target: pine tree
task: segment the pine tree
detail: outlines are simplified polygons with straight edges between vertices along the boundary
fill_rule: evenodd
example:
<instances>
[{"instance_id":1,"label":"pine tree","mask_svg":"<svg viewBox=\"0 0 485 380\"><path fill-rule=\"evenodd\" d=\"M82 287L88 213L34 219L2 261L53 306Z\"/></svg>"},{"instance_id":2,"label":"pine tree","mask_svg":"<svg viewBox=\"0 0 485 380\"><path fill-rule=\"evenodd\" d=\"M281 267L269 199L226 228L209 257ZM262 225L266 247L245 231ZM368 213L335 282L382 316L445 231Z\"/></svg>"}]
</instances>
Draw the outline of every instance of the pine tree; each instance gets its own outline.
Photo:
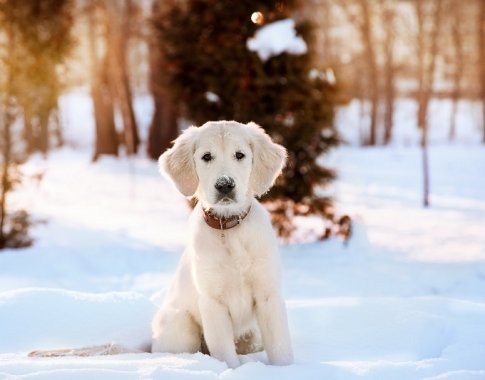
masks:
<instances>
[{"instance_id":1,"label":"pine tree","mask_svg":"<svg viewBox=\"0 0 485 380\"><path fill-rule=\"evenodd\" d=\"M324 217L332 217L331 200L321 194L321 188L334 178L334 172L320 165L318 159L339 141L333 123L336 87L321 75L310 75L315 64L312 60L312 27L306 22L299 22L296 29L308 46L308 53L298 55L283 53L263 61L256 52L248 50L247 42L263 24L267 24L290 17L298 11L299 2L295 1L259 1L223 2L216 0L188 0L171 8L169 12L154 20L160 48L166 60L171 89L185 111L185 116L199 126L209 120L235 120L243 123L253 121L262 126L274 140L287 148L289 157L286 169L270 192L262 198L273 212L274 220L281 234L288 236L293 230L292 215L318 215ZM251 16L259 11L258 17L252 21Z\"/></svg>"}]
</instances>

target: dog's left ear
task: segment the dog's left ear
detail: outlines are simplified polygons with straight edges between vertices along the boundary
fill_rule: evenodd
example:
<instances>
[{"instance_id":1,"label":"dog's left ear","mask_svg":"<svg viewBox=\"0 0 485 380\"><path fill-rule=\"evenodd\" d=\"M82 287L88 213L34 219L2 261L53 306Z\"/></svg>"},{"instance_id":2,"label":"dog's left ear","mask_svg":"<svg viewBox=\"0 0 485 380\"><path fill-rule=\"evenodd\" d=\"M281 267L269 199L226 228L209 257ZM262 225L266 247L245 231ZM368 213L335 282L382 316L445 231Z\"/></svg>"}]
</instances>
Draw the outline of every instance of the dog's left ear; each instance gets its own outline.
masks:
<instances>
[{"instance_id":1,"label":"dog's left ear","mask_svg":"<svg viewBox=\"0 0 485 380\"><path fill-rule=\"evenodd\" d=\"M247 126L250 130L251 139L250 143L253 155L253 166L249 183L256 196L261 196L269 190L280 173L286 162L287 155L286 150L283 146L274 143L261 127L251 121Z\"/></svg>"},{"instance_id":2,"label":"dog's left ear","mask_svg":"<svg viewBox=\"0 0 485 380\"><path fill-rule=\"evenodd\" d=\"M188 127L174 142L173 147L169 149L161 155L158 161L160 172L168 176L182 194L186 196L191 196L196 192L198 185L198 177L195 169L195 165L193 157L195 146L195 139L198 129L197 127Z\"/></svg>"}]
</instances>

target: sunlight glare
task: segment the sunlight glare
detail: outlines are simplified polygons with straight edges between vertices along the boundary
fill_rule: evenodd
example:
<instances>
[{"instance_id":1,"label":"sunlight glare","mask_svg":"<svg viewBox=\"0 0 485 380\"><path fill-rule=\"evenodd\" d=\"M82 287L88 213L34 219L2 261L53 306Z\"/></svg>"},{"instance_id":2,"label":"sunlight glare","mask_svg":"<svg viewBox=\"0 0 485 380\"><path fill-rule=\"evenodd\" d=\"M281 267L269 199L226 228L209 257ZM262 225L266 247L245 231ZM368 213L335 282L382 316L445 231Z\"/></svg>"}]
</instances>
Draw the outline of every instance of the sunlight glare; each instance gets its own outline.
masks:
<instances>
[{"instance_id":1,"label":"sunlight glare","mask_svg":"<svg viewBox=\"0 0 485 380\"><path fill-rule=\"evenodd\" d=\"M251 16L251 21L256 24L260 25L263 24L264 20L264 16L262 13L258 11L259 12L253 12Z\"/></svg>"}]
</instances>

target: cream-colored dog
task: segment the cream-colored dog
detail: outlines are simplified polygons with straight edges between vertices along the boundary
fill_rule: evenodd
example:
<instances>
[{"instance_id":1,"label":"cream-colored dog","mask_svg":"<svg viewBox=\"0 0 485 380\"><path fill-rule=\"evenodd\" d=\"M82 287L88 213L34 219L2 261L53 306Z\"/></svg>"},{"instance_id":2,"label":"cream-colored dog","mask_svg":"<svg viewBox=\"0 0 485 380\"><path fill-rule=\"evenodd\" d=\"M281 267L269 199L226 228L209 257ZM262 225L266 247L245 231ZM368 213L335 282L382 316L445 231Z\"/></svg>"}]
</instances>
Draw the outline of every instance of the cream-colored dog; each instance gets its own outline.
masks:
<instances>
[{"instance_id":1,"label":"cream-colored dog","mask_svg":"<svg viewBox=\"0 0 485 380\"><path fill-rule=\"evenodd\" d=\"M155 317L153 323L152 352L207 352L234 368L240 365L238 355L265 350L271 364L282 365L292 364L293 358L285 306L281 293L280 266L276 240L268 214L255 198L268 191L284 165L286 156L285 148L272 142L268 135L254 123L244 125L233 121L207 122L200 128L190 127L176 140L174 146L159 158L160 170L167 175L185 196L197 195L199 201L190 218L189 244L181 259L177 272L164 304ZM43 350L31 352L28 356L88 356L140 352L117 343L76 349Z\"/></svg>"},{"instance_id":2,"label":"cream-colored dog","mask_svg":"<svg viewBox=\"0 0 485 380\"><path fill-rule=\"evenodd\" d=\"M161 171L169 177L182 194L197 197L199 201L190 218L189 242L165 301L153 322L152 352L168 352L175 353L205 351L234 368L240 365L238 355L265 350L270 364L287 365L292 363L293 358L285 305L281 292L280 266L276 238L267 212L255 198L268 191L284 165L287 152L283 147L272 142L268 135L253 122L246 125L231 121L209 122L198 128L190 127L176 139L173 147L161 155L159 162Z\"/></svg>"}]
</instances>

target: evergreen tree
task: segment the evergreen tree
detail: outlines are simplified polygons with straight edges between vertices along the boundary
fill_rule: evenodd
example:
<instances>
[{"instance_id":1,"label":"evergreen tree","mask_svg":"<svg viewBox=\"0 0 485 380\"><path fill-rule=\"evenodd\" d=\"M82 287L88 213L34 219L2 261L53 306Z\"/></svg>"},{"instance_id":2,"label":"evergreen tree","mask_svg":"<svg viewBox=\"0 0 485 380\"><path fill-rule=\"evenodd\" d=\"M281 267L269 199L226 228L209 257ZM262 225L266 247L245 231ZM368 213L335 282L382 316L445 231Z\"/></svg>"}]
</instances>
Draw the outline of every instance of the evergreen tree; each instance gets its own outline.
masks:
<instances>
[{"instance_id":1,"label":"evergreen tree","mask_svg":"<svg viewBox=\"0 0 485 380\"><path fill-rule=\"evenodd\" d=\"M321 188L334 178L334 172L320 165L317 159L339 142L333 123L336 87L321 75L310 75L315 64L312 60L312 29L308 22L300 22L295 29L307 44L307 53L298 55L283 53L264 60L256 53L248 49L247 42L263 25L290 17L298 11L299 2L290 0L283 1L253 0L237 2L223 2L216 0L190 0L178 3L165 14L154 20L160 48L163 52L172 90L183 108L188 119L199 125L209 120L235 120L241 122L254 121L263 127L274 140L287 148L289 156L287 167L271 191L262 199L273 212L274 220L282 235L288 235L293 231L292 215L316 215L333 218L330 198L321 195Z\"/></svg>"}]
</instances>

